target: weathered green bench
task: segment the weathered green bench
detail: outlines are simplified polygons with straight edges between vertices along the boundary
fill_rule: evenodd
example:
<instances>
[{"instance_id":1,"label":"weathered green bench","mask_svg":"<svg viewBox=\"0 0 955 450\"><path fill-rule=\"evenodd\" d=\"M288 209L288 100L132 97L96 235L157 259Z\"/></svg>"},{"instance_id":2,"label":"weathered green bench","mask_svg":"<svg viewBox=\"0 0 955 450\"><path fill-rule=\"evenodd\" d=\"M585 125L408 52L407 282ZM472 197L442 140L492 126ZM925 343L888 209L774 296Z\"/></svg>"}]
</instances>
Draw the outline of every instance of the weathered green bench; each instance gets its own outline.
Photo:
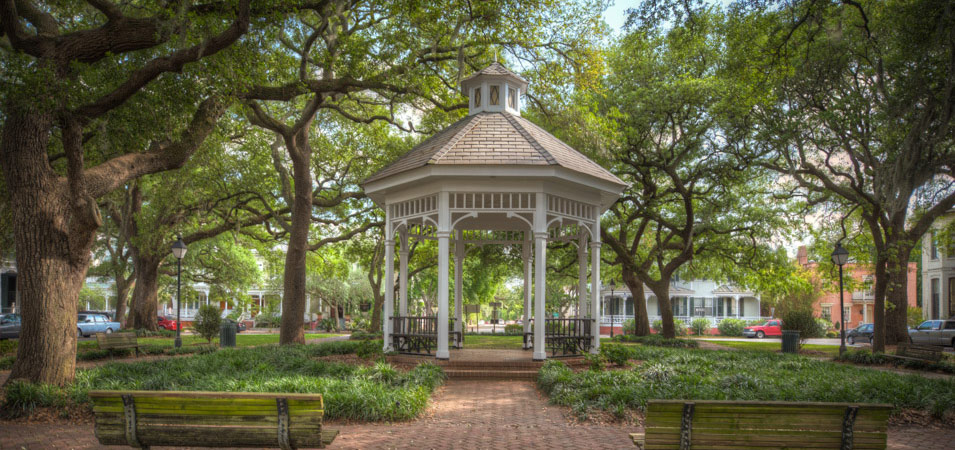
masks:
<instances>
[{"instance_id":1,"label":"weathered green bench","mask_svg":"<svg viewBox=\"0 0 955 450\"><path fill-rule=\"evenodd\" d=\"M884 356L891 358L907 360L913 360L931 362L937 362L941 360L942 356L942 348L929 345L921 345L902 342L898 344L895 355L887 354Z\"/></svg>"},{"instance_id":2,"label":"weathered green bench","mask_svg":"<svg viewBox=\"0 0 955 450\"><path fill-rule=\"evenodd\" d=\"M645 421L645 433L630 435L638 447L648 450L661 449L719 448L724 449L763 448L788 448L885 449L887 444L887 422L892 406L885 404L863 404L796 402L649 400Z\"/></svg>"},{"instance_id":3,"label":"weathered green bench","mask_svg":"<svg viewBox=\"0 0 955 450\"><path fill-rule=\"evenodd\" d=\"M135 349L136 357L139 353L139 346L136 334L133 332L126 332L122 333L96 333L96 337L99 348L104 350L111 349L124 349L131 348Z\"/></svg>"},{"instance_id":4,"label":"weathered green bench","mask_svg":"<svg viewBox=\"0 0 955 450\"><path fill-rule=\"evenodd\" d=\"M153 446L256 447L276 447L284 449L325 447L337 436L337 430L323 430L323 403L321 394L203 392L147 391L91 391L89 395L94 405L95 423L95 434L102 445L125 445L141 448Z\"/></svg>"}]
</instances>

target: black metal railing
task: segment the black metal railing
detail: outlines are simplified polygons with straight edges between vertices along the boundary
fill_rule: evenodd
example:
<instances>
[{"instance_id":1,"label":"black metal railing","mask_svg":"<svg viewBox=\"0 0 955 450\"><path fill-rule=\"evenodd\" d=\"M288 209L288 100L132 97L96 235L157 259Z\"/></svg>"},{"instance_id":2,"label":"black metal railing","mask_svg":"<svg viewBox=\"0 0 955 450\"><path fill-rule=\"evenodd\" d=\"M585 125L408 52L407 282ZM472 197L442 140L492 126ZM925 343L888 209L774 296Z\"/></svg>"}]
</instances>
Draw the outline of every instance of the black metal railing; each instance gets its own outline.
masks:
<instances>
[{"instance_id":1,"label":"black metal railing","mask_svg":"<svg viewBox=\"0 0 955 450\"><path fill-rule=\"evenodd\" d=\"M392 316L392 345L395 351L401 353L429 355L437 346L438 331L437 326L438 322L436 316ZM449 338L453 346L457 348L463 348L463 340L461 334L453 332L456 319L451 318L449 322Z\"/></svg>"},{"instance_id":2,"label":"black metal railing","mask_svg":"<svg viewBox=\"0 0 955 450\"><path fill-rule=\"evenodd\" d=\"M582 354L590 350L595 338L596 321L592 319L570 318L556 318L552 319L545 319L545 347L550 349L552 356L570 356ZM524 334L525 349L533 346L533 332Z\"/></svg>"}]
</instances>

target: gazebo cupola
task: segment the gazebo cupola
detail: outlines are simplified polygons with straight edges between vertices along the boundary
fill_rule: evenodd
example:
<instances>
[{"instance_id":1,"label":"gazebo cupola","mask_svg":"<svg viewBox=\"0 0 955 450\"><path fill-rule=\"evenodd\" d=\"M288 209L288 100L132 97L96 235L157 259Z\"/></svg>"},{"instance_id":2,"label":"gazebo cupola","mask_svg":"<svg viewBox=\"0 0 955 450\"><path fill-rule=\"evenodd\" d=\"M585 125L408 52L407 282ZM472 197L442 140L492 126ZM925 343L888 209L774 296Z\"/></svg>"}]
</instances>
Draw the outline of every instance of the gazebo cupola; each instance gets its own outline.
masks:
<instances>
[{"instance_id":1,"label":"gazebo cupola","mask_svg":"<svg viewBox=\"0 0 955 450\"><path fill-rule=\"evenodd\" d=\"M461 81L462 92L469 100L469 114L473 115L482 112L507 112L520 116L521 98L528 85L527 81L495 61L486 68Z\"/></svg>"},{"instance_id":2,"label":"gazebo cupola","mask_svg":"<svg viewBox=\"0 0 955 450\"><path fill-rule=\"evenodd\" d=\"M619 178L530 121L520 116L521 98L529 83L497 62L461 81L462 93L469 98L469 114L423 142L361 183L367 196L386 212L385 230L383 338L385 351L431 353L433 343L436 358L449 359L449 336L455 336L455 344L460 348L463 329L463 262L469 250L485 245L520 246L524 263L524 329L529 335L531 317L548 325L533 328L533 359L546 359L545 338L566 348L566 342L577 342L580 350L598 351L599 342L600 248L600 217L619 196L626 186ZM576 318L545 318L546 254L548 241L563 241L577 246L579 278ZM409 239L438 241L437 315L412 313L407 302ZM452 243L454 262L454 331L450 330L449 274ZM398 305L394 301L394 260L396 243L399 250ZM555 337L553 329L574 336Z\"/></svg>"}]
</instances>

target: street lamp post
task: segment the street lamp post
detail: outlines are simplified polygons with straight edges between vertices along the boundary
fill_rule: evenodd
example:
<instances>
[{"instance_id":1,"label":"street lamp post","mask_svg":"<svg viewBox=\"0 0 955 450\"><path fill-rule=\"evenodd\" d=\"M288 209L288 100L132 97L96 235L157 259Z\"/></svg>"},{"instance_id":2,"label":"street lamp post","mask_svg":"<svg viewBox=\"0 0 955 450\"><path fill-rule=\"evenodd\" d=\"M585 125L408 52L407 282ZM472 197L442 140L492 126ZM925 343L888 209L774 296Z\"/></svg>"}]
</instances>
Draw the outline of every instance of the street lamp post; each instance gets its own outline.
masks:
<instances>
[{"instance_id":1,"label":"street lamp post","mask_svg":"<svg viewBox=\"0 0 955 450\"><path fill-rule=\"evenodd\" d=\"M846 351L846 336L845 329L846 325L844 316L845 312L844 308L843 291L843 266L848 262L849 253L845 248L841 246L841 243L837 242L836 246L831 256L832 262L839 267L840 304L840 326L841 342L839 352L841 356Z\"/></svg>"},{"instance_id":2,"label":"street lamp post","mask_svg":"<svg viewBox=\"0 0 955 450\"><path fill-rule=\"evenodd\" d=\"M613 312L613 307L615 303L615 299L614 292L616 287L615 280L611 278L610 284L611 294L610 301L610 305L611 313ZM611 322L611 340L614 336L615 322L614 315L615 314L610 314Z\"/></svg>"},{"instance_id":3,"label":"street lamp post","mask_svg":"<svg viewBox=\"0 0 955 450\"><path fill-rule=\"evenodd\" d=\"M177 259L177 305L176 310L177 314L176 329L175 348L180 348L182 344L181 337L181 318L180 314L181 310L181 261L187 252L187 248L180 235L177 235L177 241L172 246L172 253Z\"/></svg>"}]
</instances>

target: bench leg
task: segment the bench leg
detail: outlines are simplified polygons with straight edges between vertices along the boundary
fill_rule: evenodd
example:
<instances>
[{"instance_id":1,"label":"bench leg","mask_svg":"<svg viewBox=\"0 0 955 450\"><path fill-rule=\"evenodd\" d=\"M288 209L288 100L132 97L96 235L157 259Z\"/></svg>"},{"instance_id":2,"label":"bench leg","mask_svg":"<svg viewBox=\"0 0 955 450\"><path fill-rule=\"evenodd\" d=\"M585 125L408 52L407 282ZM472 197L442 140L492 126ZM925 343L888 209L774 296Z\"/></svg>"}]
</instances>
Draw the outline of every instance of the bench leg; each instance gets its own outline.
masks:
<instances>
[{"instance_id":1,"label":"bench leg","mask_svg":"<svg viewBox=\"0 0 955 450\"><path fill-rule=\"evenodd\" d=\"M644 449L645 443L645 433L633 433L629 435L638 449Z\"/></svg>"}]
</instances>

